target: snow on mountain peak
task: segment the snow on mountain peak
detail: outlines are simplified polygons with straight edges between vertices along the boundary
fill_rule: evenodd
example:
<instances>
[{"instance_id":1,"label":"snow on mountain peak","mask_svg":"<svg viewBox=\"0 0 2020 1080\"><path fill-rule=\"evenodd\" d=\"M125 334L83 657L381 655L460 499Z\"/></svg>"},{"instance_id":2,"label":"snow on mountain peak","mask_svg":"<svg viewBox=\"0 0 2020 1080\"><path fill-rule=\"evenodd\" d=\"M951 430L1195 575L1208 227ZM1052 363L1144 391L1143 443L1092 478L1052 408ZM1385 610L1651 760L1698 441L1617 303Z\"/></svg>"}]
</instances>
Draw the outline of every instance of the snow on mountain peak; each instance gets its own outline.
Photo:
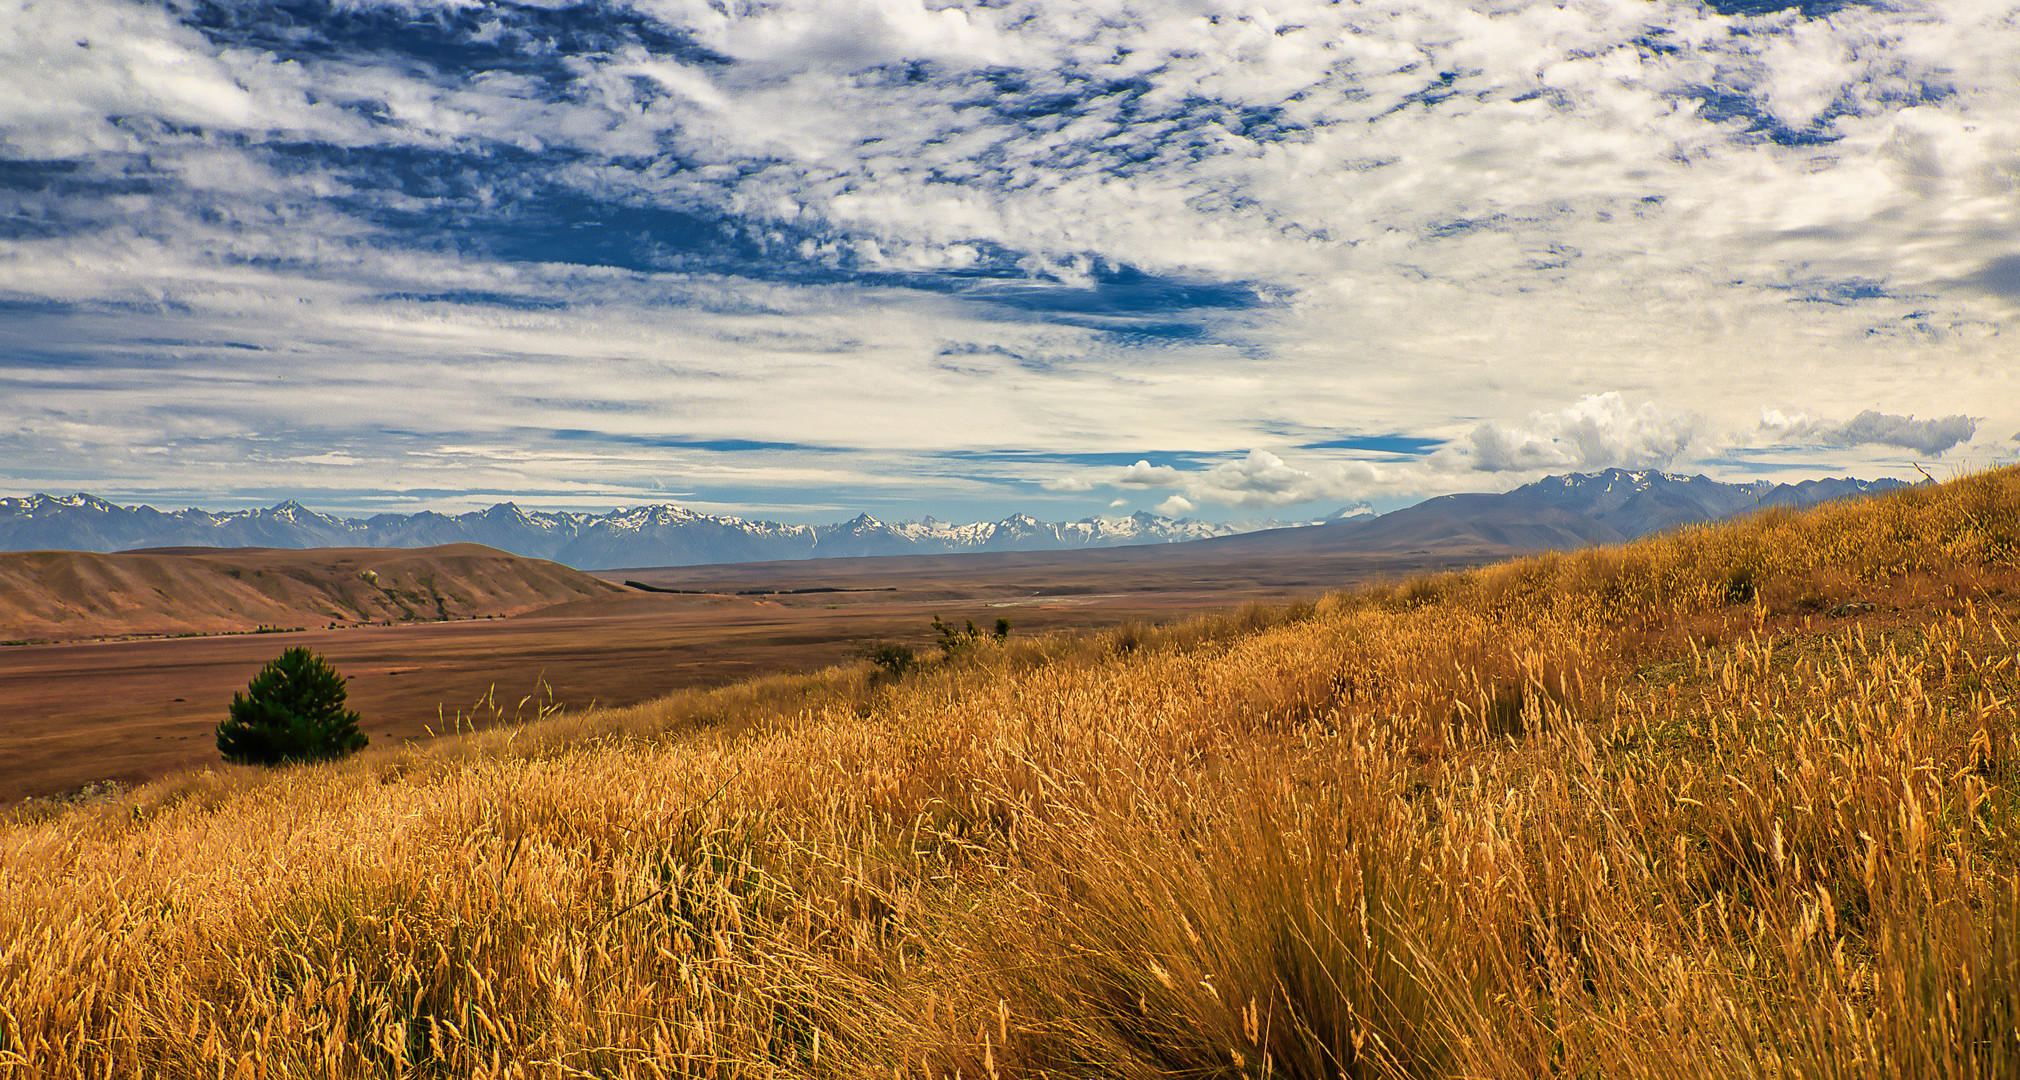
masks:
<instances>
[{"instance_id":1,"label":"snow on mountain peak","mask_svg":"<svg viewBox=\"0 0 2020 1080\"><path fill-rule=\"evenodd\" d=\"M702 513L670 503L620 507L607 513L527 511L510 501L452 516L427 510L411 514L383 513L360 519L323 515L290 499L268 508L213 512L194 507L166 513L145 506L121 507L81 493L60 498L46 495L0 500L0 549L116 550L161 546L411 547L468 541L584 567L666 565L837 556L1076 548L1185 541L1273 527L1276 522L1226 524L1164 518L1141 510L1124 517L1095 517L1076 522L1048 523L1024 512L992 522L949 523L932 517L890 525L865 512L837 525L799 525Z\"/></svg>"}]
</instances>

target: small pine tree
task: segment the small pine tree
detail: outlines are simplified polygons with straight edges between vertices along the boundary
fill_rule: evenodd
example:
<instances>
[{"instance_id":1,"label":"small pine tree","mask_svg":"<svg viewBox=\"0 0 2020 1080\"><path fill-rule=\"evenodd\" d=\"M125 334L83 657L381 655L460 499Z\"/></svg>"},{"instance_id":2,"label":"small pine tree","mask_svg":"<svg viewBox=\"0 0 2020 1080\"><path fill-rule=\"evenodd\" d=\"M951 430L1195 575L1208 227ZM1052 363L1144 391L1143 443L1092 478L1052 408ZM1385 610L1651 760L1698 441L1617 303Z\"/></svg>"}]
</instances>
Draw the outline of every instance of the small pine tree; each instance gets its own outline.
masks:
<instances>
[{"instance_id":1,"label":"small pine tree","mask_svg":"<svg viewBox=\"0 0 2020 1080\"><path fill-rule=\"evenodd\" d=\"M303 647L289 648L255 675L245 692L233 696L228 719L216 727L217 747L227 760L238 763L270 765L336 759L362 749L370 740L359 728L360 715L343 707L347 696L344 678L319 655Z\"/></svg>"}]
</instances>

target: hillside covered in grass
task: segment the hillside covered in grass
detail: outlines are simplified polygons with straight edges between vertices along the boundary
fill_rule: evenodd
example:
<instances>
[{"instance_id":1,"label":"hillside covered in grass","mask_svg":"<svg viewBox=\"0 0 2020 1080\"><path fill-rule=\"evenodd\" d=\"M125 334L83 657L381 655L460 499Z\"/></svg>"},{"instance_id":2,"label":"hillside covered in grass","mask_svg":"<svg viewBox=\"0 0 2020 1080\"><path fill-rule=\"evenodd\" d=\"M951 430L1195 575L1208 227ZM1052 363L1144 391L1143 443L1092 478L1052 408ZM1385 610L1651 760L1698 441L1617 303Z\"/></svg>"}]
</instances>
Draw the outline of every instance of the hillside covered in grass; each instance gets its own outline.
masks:
<instances>
[{"instance_id":1,"label":"hillside covered in grass","mask_svg":"<svg viewBox=\"0 0 2020 1080\"><path fill-rule=\"evenodd\" d=\"M1177 1077L1948 1077L2020 1075L2020 471L2006 470L1888 496L1364 591L1092 638L986 643L902 680L848 668L514 727L320 768L193 775L111 801L0 827L0 1071L39 1076Z\"/></svg>"}]
</instances>

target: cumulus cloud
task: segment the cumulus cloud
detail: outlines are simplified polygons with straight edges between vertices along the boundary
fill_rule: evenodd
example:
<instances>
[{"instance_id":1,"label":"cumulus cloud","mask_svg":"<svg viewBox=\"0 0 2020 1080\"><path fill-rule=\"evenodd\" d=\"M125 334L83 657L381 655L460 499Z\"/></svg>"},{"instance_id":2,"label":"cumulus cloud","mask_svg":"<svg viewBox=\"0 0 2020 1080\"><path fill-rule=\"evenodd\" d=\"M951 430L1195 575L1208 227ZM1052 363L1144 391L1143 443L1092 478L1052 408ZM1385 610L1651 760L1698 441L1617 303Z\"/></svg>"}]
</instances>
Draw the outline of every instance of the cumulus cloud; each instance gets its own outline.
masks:
<instances>
[{"instance_id":1,"label":"cumulus cloud","mask_svg":"<svg viewBox=\"0 0 2020 1080\"><path fill-rule=\"evenodd\" d=\"M1122 469L1111 478L1110 482L1118 486L1138 488L1159 488L1176 486L1181 475L1179 470L1171 466L1152 465L1146 458Z\"/></svg>"},{"instance_id":2,"label":"cumulus cloud","mask_svg":"<svg viewBox=\"0 0 2020 1080\"><path fill-rule=\"evenodd\" d=\"M1181 495L1174 494L1165 499L1156 506L1156 512L1168 517L1181 517L1190 513L1197 509L1195 504Z\"/></svg>"},{"instance_id":3,"label":"cumulus cloud","mask_svg":"<svg viewBox=\"0 0 2020 1080\"><path fill-rule=\"evenodd\" d=\"M1107 482L1124 487L1177 489L1189 506L1208 503L1226 507L1282 507L1357 495L1377 481L1376 469L1362 462L1326 462L1295 466L1268 450L1252 449L1245 457L1194 471L1155 465L1143 459L1110 475Z\"/></svg>"},{"instance_id":4,"label":"cumulus cloud","mask_svg":"<svg viewBox=\"0 0 2020 1080\"><path fill-rule=\"evenodd\" d=\"M1488 422L1473 428L1462 445L1465 462L1475 471L1512 472L1562 469L1665 468L1690 446L1698 423L1692 416L1667 410L1651 402L1631 407L1617 391L1588 396L1562 411L1532 413L1524 424L1510 427Z\"/></svg>"}]
</instances>

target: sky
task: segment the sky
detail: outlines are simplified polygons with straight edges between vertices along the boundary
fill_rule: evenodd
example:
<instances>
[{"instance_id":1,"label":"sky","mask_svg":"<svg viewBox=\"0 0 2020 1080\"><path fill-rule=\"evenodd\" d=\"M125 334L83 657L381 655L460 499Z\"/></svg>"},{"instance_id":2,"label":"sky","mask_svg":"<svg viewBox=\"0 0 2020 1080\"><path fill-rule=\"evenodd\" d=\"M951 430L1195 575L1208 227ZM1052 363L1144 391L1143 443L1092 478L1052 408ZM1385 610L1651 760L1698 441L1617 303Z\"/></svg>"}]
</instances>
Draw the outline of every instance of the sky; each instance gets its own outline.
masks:
<instances>
[{"instance_id":1,"label":"sky","mask_svg":"<svg viewBox=\"0 0 2020 1080\"><path fill-rule=\"evenodd\" d=\"M536 0L0 0L0 494L87 491L113 499L223 509L293 499L322 510L602 509L654 501L802 523L853 517L1068 518L1143 510L1210 519L1297 519L1616 466L1750 478L1950 475L2020 459L2020 6L1983 0L1366 0L977 0Z\"/></svg>"}]
</instances>

